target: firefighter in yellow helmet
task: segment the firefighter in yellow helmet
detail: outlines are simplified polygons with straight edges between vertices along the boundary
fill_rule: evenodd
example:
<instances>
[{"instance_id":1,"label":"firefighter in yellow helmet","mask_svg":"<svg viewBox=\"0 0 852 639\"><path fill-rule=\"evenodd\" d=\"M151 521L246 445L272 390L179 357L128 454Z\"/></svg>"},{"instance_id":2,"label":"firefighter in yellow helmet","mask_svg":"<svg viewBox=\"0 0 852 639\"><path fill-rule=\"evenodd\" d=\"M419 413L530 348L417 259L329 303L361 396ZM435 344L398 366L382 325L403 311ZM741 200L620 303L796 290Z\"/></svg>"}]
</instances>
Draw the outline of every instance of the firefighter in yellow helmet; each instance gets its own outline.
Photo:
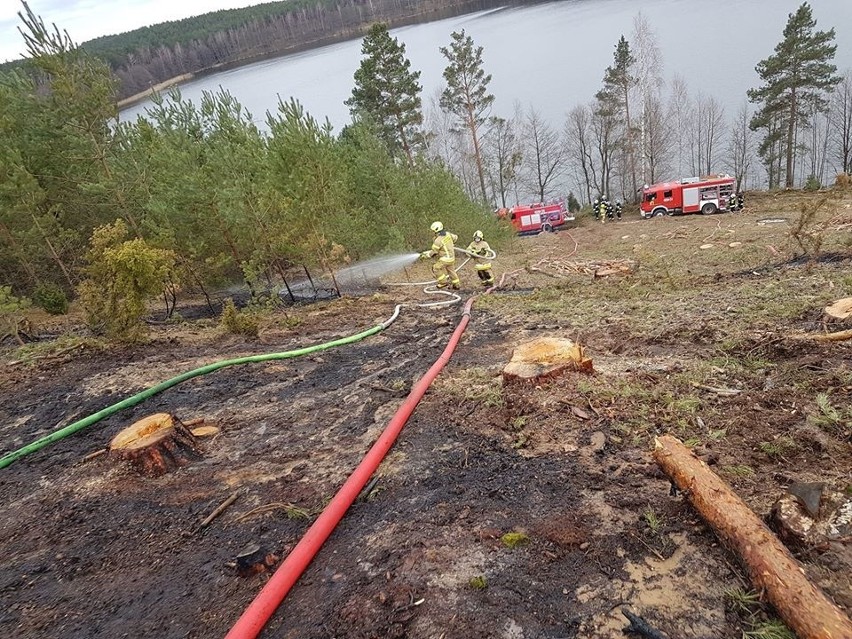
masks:
<instances>
[{"instance_id":1,"label":"firefighter in yellow helmet","mask_svg":"<svg viewBox=\"0 0 852 639\"><path fill-rule=\"evenodd\" d=\"M477 274L484 286L490 286L494 284L494 277L491 270L492 266L488 255L491 251L489 244L484 239L482 231L477 230L473 236L473 240L468 246L466 250L474 255L475 267Z\"/></svg>"},{"instance_id":2,"label":"firefighter in yellow helmet","mask_svg":"<svg viewBox=\"0 0 852 639\"><path fill-rule=\"evenodd\" d=\"M454 243L458 240L458 236L445 230L443 225L439 220L430 225L434 235L434 239L431 249L421 254L421 259L436 258L432 265L432 271L437 280L437 288L445 288L449 284L457 291L460 287L460 281L455 269L455 256Z\"/></svg>"}]
</instances>

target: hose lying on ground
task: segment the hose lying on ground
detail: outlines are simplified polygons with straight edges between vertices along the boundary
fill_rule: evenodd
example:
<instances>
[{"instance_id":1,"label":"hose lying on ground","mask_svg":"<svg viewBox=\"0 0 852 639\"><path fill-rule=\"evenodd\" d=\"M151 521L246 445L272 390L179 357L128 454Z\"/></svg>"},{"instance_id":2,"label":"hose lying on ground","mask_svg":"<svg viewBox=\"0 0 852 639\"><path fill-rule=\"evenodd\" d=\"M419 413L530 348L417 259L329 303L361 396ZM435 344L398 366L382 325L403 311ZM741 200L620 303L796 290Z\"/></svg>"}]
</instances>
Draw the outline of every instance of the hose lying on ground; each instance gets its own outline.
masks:
<instances>
[{"instance_id":1,"label":"hose lying on ground","mask_svg":"<svg viewBox=\"0 0 852 639\"><path fill-rule=\"evenodd\" d=\"M228 634L225 639L255 639L328 538L384 458L432 382L448 362L469 322L472 304L476 297L471 297L464 307L462 318L441 355L412 389L408 396L388 423L381 435L343 485L244 612Z\"/></svg>"},{"instance_id":2,"label":"hose lying on ground","mask_svg":"<svg viewBox=\"0 0 852 639\"><path fill-rule=\"evenodd\" d=\"M216 362L187 372L167 380L112 405L36 440L25 446L0 457L0 469L5 468L21 458L89 426L119 411L136 405L148 398L191 378L210 373L226 367L242 364L293 358L356 342L384 330L396 320L402 305L397 305L392 316L383 322L369 329L353 335L328 342L285 352L249 356Z\"/></svg>"},{"instance_id":3,"label":"hose lying on ground","mask_svg":"<svg viewBox=\"0 0 852 639\"><path fill-rule=\"evenodd\" d=\"M395 282L387 283L388 286L423 286L423 292L432 295L436 294L448 296L449 299L435 302L403 304L423 308L433 308L451 305L461 301L461 296L453 292L437 288L437 280L432 280L417 282ZM457 271L462 269L473 258L478 257L490 260L496 258L496 252L489 248L485 255L477 255L465 249L458 247L454 247L455 251L466 255L469 257L458 267Z\"/></svg>"}]
</instances>

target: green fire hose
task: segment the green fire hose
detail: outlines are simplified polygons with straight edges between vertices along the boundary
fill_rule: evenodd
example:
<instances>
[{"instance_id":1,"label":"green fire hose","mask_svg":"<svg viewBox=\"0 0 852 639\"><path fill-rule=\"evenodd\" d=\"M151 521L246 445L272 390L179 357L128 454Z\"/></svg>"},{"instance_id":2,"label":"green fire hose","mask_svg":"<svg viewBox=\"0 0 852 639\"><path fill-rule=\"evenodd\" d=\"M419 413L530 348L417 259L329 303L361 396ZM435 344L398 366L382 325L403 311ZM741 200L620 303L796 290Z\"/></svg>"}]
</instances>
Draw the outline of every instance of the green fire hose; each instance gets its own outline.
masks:
<instances>
[{"instance_id":1,"label":"green fire hose","mask_svg":"<svg viewBox=\"0 0 852 639\"><path fill-rule=\"evenodd\" d=\"M148 398L191 378L207 374L223 368L235 365L293 358L356 342L373 335L385 329L397 319L401 306L397 306L392 316L380 324L362 332L346 337L324 343L289 351L244 357L216 362L184 373L160 383L51 433L7 454L0 458L0 469L5 468L21 458L93 424L119 411L136 405Z\"/></svg>"}]
</instances>

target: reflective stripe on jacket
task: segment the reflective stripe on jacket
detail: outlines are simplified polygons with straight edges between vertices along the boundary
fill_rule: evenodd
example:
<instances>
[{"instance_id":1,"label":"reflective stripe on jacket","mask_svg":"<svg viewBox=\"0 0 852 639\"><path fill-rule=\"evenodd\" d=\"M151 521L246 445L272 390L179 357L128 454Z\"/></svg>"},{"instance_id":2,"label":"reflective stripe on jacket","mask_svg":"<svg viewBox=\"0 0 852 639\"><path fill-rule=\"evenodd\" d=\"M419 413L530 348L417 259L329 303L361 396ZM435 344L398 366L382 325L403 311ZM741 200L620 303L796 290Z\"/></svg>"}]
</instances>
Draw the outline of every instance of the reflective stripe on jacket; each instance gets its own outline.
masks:
<instances>
[{"instance_id":1,"label":"reflective stripe on jacket","mask_svg":"<svg viewBox=\"0 0 852 639\"><path fill-rule=\"evenodd\" d=\"M475 269L478 270L489 270L491 267L490 259L487 258L488 254L491 250L490 245L485 241L484 240L477 242L471 242L466 249L469 253L474 253Z\"/></svg>"},{"instance_id":2,"label":"reflective stripe on jacket","mask_svg":"<svg viewBox=\"0 0 852 639\"><path fill-rule=\"evenodd\" d=\"M455 261L454 242L458 239L457 235L445 231L441 231L434 239L430 252L432 257L438 256L441 261L449 263Z\"/></svg>"}]
</instances>

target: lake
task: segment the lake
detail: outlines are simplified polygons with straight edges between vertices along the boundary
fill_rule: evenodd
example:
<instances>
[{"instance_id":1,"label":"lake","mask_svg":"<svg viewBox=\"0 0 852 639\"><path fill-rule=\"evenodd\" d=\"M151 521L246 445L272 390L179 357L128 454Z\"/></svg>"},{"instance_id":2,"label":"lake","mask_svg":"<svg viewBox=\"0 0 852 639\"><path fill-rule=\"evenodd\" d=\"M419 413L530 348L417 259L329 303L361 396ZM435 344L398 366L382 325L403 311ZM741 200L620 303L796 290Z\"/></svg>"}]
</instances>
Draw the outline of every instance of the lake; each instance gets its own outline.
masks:
<instances>
[{"instance_id":1,"label":"lake","mask_svg":"<svg viewBox=\"0 0 852 639\"><path fill-rule=\"evenodd\" d=\"M769 55L781 37L788 14L799 8L800 0L568 0L494 10L395 29L391 33L404 43L413 68L420 71L425 111L442 86L445 61L437 47L449 45L451 31L464 28L484 50L485 69L494 76L489 88L496 97L494 115L512 116L517 102L524 107L531 105L553 125L561 127L567 111L577 104L589 102L600 87L604 70L612 61L613 48L621 33L630 38L634 17L640 9L655 31L664 62L663 76L670 79L675 72L686 78L692 92L712 93L725 106L729 120L744 101L746 90L759 84L754 68L759 60ZM360 61L361 39L357 39L277 58L198 78L179 87L183 95L196 101L203 92L225 87L251 112L259 126L265 129L265 111L276 108L279 98L296 97L318 120L328 118L337 131L351 119L344 102L351 94L354 73ZM852 67L852 0L810 0L819 29L836 28L838 49L835 62L841 70ZM120 112L123 120L135 118L149 103L143 102Z\"/></svg>"}]
</instances>

